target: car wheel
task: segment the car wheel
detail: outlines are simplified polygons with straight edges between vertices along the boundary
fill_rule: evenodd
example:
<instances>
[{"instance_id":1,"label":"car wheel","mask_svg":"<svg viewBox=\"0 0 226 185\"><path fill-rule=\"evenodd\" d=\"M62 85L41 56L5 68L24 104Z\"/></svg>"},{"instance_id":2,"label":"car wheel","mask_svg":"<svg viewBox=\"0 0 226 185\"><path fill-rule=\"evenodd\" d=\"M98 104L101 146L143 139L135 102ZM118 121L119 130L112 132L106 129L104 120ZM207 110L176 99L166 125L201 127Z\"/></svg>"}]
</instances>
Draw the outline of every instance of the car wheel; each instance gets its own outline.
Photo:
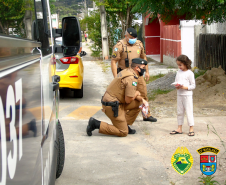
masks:
<instances>
[{"instance_id":1,"label":"car wheel","mask_svg":"<svg viewBox=\"0 0 226 185\"><path fill-rule=\"evenodd\" d=\"M74 90L74 97L77 98L83 98L83 84L82 83L82 88L80 89L78 89Z\"/></svg>"},{"instance_id":2,"label":"car wheel","mask_svg":"<svg viewBox=\"0 0 226 185\"><path fill-rule=\"evenodd\" d=\"M56 178L59 178L63 170L65 158L65 149L64 136L62 128L59 119L58 121L58 146L59 146L58 149L57 166L56 174Z\"/></svg>"}]
</instances>

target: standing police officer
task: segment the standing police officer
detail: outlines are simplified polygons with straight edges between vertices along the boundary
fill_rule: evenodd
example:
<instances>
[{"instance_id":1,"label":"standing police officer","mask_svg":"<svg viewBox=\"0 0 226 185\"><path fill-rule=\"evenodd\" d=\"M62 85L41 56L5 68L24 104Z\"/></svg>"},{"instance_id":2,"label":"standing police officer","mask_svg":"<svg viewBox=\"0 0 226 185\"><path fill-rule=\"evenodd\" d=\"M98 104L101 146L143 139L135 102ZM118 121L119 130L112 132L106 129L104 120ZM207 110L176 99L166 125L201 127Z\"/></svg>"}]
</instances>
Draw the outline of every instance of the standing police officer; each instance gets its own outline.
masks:
<instances>
[{"instance_id":1,"label":"standing police officer","mask_svg":"<svg viewBox=\"0 0 226 185\"><path fill-rule=\"evenodd\" d=\"M122 40L118 41L118 43L114 46L113 51L111 63L111 67L113 75L115 78L117 75L117 73L124 69L131 67L132 59L137 58L141 58L147 60L146 55L144 52L144 48L142 42L136 39L137 37L137 33L135 29L133 28L128 28L125 34L125 38ZM145 80L143 76L139 77L138 82L137 90L140 92L142 97L147 101L148 101L147 94L147 90L145 81L149 81L149 72L148 65L146 65L146 67ZM148 116L147 118L143 118L143 121L147 121L156 122L157 120L158 119L152 117L150 113L150 106L148 112ZM118 69L117 66L117 62L118 64Z\"/></svg>"},{"instance_id":2,"label":"standing police officer","mask_svg":"<svg viewBox=\"0 0 226 185\"><path fill-rule=\"evenodd\" d=\"M140 92L137 90L137 86L138 80L142 75L143 77L143 72L147 64L146 60L139 58L134 58L132 62L131 68L128 68L118 73L117 77L115 77L108 87L101 101L103 109L102 110L112 121L113 125L110 125L104 122L99 121L91 117L88 124L87 129L87 135L91 136L94 129L99 129L99 133L110 135L115 135L120 137L124 137L128 134L135 134L136 131L130 128L128 125L132 125L139 113L140 112L139 105L143 103L148 103L142 97Z\"/></svg>"}]
</instances>

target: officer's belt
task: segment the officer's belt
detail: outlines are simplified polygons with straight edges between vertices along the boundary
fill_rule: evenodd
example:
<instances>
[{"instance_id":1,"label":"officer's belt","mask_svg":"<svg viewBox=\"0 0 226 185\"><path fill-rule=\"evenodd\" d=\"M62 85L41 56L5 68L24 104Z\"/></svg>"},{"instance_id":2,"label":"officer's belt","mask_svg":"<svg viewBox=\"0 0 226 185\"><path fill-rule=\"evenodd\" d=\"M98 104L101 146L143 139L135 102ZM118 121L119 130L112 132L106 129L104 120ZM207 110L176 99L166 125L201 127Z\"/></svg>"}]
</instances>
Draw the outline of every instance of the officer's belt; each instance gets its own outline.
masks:
<instances>
[{"instance_id":1,"label":"officer's belt","mask_svg":"<svg viewBox=\"0 0 226 185\"><path fill-rule=\"evenodd\" d=\"M111 102L105 102L102 100L103 98L101 99L101 103L105 106L114 106L122 104L122 103L117 102L119 101Z\"/></svg>"}]
</instances>

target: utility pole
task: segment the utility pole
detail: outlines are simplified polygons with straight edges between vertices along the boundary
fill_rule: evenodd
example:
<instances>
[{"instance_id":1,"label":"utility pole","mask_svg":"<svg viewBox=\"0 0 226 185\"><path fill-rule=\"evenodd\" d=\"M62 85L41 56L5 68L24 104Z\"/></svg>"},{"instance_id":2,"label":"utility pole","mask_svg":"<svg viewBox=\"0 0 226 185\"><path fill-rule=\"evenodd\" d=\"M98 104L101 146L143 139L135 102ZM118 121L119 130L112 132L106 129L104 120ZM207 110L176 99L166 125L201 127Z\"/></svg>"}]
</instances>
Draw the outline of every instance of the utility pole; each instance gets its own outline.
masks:
<instances>
[{"instance_id":1,"label":"utility pole","mask_svg":"<svg viewBox=\"0 0 226 185\"><path fill-rule=\"evenodd\" d=\"M108 39L107 26L106 15L105 6L103 5L100 6L100 12L101 24L101 28L102 44L102 52L103 60L107 60L109 57L109 52ZM103 2L103 0L99 0L102 2Z\"/></svg>"},{"instance_id":2,"label":"utility pole","mask_svg":"<svg viewBox=\"0 0 226 185\"><path fill-rule=\"evenodd\" d=\"M147 14L142 14L142 36L143 44L145 48L146 51L145 35L145 28L146 22L145 15Z\"/></svg>"},{"instance_id":3,"label":"utility pole","mask_svg":"<svg viewBox=\"0 0 226 185\"><path fill-rule=\"evenodd\" d=\"M84 6L85 12L84 15L85 13L84 17L88 15L87 6L86 0L84 0ZM88 24L86 22L86 31L88 31Z\"/></svg>"},{"instance_id":4,"label":"utility pole","mask_svg":"<svg viewBox=\"0 0 226 185\"><path fill-rule=\"evenodd\" d=\"M95 2L94 0L93 2L93 9L94 11L96 7Z\"/></svg>"}]
</instances>

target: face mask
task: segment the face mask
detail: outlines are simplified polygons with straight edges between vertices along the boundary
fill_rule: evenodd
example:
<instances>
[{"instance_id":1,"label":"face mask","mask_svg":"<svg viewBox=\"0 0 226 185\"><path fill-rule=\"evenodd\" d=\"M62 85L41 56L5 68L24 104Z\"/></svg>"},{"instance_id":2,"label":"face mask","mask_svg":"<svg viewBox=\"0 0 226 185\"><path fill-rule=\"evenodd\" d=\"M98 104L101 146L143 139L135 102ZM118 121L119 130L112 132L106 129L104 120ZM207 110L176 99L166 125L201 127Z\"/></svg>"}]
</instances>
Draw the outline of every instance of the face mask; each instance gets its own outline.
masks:
<instances>
[{"instance_id":1,"label":"face mask","mask_svg":"<svg viewBox=\"0 0 226 185\"><path fill-rule=\"evenodd\" d=\"M140 71L140 73L138 70L139 76L143 76L145 71L147 70L145 69L143 69L139 67Z\"/></svg>"},{"instance_id":2,"label":"face mask","mask_svg":"<svg viewBox=\"0 0 226 185\"><path fill-rule=\"evenodd\" d=\"M134 39L129 39L128 43L132 45L133 43L134 45L137 39L136 38Z\"/></svg>"}]
</instances>

